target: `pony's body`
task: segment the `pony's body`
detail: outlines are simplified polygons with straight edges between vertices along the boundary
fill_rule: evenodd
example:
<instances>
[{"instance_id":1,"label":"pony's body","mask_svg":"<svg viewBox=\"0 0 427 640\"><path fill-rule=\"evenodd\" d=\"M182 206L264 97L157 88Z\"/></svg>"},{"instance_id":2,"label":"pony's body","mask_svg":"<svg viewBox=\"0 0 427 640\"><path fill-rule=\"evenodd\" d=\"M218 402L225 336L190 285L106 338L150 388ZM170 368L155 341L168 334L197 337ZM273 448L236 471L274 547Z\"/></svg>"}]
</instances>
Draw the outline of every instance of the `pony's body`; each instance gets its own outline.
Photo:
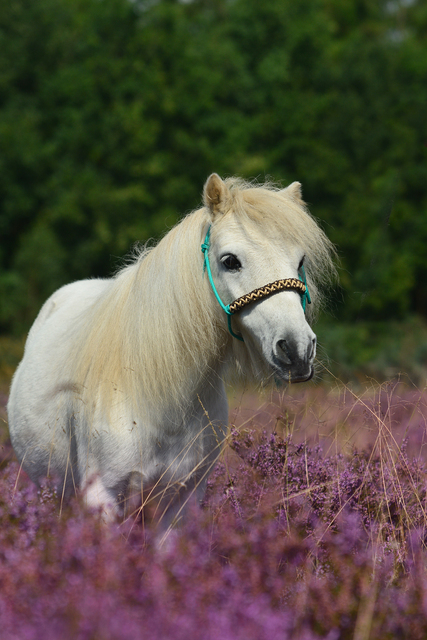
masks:
<instances>
[{"instance_id":1,"label":"pony's body","mask_svg":"<svg viewBox=\"0 0 427 640\"><path fill-rule=\"evenodd\" d=\"M58 290L43 306L29 334L24 357L14 377L8 407L10 433L16 454L30 477L36 481L49 474L58 477L60 490L67 496L77 488L84 489L89 504L101 506L109 515L128 513L154 496L161 496L160 512L168 525L191 493L201 497L208 475L220 451L225 434L228 410L223 378L233 364L259 378L273 376L295 381L311 378L316 339L304 317L298 293L284 290L233 317L233 324L245 341L234 340L228 332L225 317L214 297L207 278L203 276L203 257L199 247L212 224L211 268L220 294L228 301L279 277L295 277L302 254L308 254L308 281L315 299L316 289L312 273L317 261L324 273L330 266L330 244L302 205L296 184L281 192L229 182L230 189L214 173L205 186L205 207L187 216L155 248L146 252L112 279L75 282ZM223 257L232 253L240 256L241 269L226 270ZM262 229L264 199L270 206ZM298 246L297 237L306 233L306 246ZM280 227L294 226L280 237ZM279 220L287 208L289 220Z\"/></svg>"}]
</instances>

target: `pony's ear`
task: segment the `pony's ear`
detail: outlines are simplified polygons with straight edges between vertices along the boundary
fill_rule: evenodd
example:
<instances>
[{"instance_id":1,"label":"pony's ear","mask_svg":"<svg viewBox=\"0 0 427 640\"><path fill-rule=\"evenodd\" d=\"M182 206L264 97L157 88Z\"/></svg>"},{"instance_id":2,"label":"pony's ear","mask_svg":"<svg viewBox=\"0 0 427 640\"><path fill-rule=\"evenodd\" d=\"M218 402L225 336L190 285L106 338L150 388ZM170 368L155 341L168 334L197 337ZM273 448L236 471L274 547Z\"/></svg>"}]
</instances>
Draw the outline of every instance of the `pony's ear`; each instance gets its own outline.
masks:
<instances>
[{"instance_id":1,"label":"pony's ear","mask_svg":"<svg viewBox=\"0 0 427 640\"><path fill-rule=\"evenodd\" d=\"M303 205L305 204L302 198L302 191L300 182L295 181L287 187L280 192L290 198L298 204Z\"/></svg>"},{"instance_id":2,"label":"pony's ear","mask_svg":"<svg viewBox=\"0 0 427 640\"><path fill-rule=\"evenodd\" d=\"M204 204L213 217L219 213L223 213L226 208L226 204L230 196L229 190L218 174L214 173L209 176L204 186L203 197Z\"/></svg>"}]
</instances>

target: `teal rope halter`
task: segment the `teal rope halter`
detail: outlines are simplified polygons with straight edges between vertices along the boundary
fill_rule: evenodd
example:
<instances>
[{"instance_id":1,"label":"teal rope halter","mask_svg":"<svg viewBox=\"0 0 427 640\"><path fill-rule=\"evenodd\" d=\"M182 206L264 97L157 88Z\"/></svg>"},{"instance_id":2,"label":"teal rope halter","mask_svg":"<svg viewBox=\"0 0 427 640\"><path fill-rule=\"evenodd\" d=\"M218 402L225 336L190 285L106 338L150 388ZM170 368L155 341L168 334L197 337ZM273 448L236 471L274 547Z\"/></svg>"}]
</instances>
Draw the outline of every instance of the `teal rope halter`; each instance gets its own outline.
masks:
<instances>
[{"instance_id":1,"label":"teal rope halter","mask_svg":"<svg viewBox=\"0 0 427 640\"><path fill-rule=\"evenodd\" d=\"M231 316L245 306L279 291L284 290L296 290L301 296L301 302L305 313L306 303L311 304L311 299L306 280L305 270L303 266L299 269L303 277L298 279L290 278L276 281L242 296L226 306L225 306L218 293L213 280L208 254L210 246L210 235L211 227L209 226L205 239L201 247L204 257L204 271L206 270L213 292L219 304L227 316L229 333L235 338L241 341L244 341L242 336L233 332L231 325Z\"/></svg>"}]
</instances>

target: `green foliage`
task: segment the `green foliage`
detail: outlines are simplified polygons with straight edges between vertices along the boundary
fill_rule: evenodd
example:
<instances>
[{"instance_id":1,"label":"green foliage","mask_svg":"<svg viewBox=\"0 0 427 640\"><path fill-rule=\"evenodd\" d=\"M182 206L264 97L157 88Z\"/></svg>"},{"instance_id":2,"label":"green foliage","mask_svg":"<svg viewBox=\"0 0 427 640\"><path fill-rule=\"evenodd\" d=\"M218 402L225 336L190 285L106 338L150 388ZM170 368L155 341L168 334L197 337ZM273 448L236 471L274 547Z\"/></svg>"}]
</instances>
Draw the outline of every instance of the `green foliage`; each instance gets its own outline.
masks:
<instances>
[{"instance_id":1,"label":"green foliage","mask_svg":"<svg viewBox=\"0 0 427 640\"><path fill-rule=\"evenodd\" d=\"M318 375L324 380L329 381L337 378L343 381L353 381L364 382L367 378L380 382L394 378L402 378L409 383L424 386L427 378L427 323L419 317L415 316L402 321L393 320L349 323L322 320L320 326L316 328L321 339L318 351Z\"/></svg>"},{"instance_id":2,"label":"green foliage","mask_svg":"<svg viewBox=\"0 0 427 640\"><path fill-rule=\"evenodd\" d=\"M403 318L409 314L427 315L427 215L426 43L427 13L421 1L411 3L361 0L272 0L263 4L254 0L135 0L15 0L0 7L0 330L20 332L30 324L43 301L55 288L73 279L109 275L132 244L160 234L188 210L198 205L202 184L211 172L303 182L305 198L333 241L337 243L342 260L341 291L335 297L336 313L347 319Z\"/></svg>"},{"instance_id":3,"label":"green foliage","mask_svg":"<svg viewBox=\"0 0 427 640\"><path fill-rule=\"evenodd\" d=\"M10 384L12 376L22 358L24 349L24 341L21 337L20 339L11 337L0 336L0 406L4 396L2 396L3 391L6 393ZM2 423L6 424L6 422L1 411L0 412L0 424ZM0 443L6 435L2 433L0 428ZM4 416L6 417L5 411Z\"/></svg>"}]
</instances>

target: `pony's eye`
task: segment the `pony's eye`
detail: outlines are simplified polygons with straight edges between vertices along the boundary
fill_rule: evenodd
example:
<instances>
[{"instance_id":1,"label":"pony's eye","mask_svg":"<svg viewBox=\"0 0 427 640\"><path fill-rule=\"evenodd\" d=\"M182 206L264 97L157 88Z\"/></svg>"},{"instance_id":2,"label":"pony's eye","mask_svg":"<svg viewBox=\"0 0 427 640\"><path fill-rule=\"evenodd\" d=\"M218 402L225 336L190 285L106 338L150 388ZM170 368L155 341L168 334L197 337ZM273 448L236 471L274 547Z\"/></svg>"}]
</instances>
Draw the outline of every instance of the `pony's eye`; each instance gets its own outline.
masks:
<instances>
[{"instance_id":1,"label":"pony's eye","mask_svg":"<svg viewBox=\"0 0 427 640\"><path fill-rule=\"evenodd\" d=\"M237 271L241 269L241 264L237 257L233 254L229 254L225 256L221 259L222 263L227 270L233 271Z\"/></svg>"},{"instance_id":2,"label":"pony's eye","mask_svg":"<svg viewBox=\"0 0 427 640\"><path fill-rule=\"evenodd\" d=\"M298 272L301 269L304 263L305 255L304 255L301 260L298 267Z\"/></svg>"}]
</instances>

